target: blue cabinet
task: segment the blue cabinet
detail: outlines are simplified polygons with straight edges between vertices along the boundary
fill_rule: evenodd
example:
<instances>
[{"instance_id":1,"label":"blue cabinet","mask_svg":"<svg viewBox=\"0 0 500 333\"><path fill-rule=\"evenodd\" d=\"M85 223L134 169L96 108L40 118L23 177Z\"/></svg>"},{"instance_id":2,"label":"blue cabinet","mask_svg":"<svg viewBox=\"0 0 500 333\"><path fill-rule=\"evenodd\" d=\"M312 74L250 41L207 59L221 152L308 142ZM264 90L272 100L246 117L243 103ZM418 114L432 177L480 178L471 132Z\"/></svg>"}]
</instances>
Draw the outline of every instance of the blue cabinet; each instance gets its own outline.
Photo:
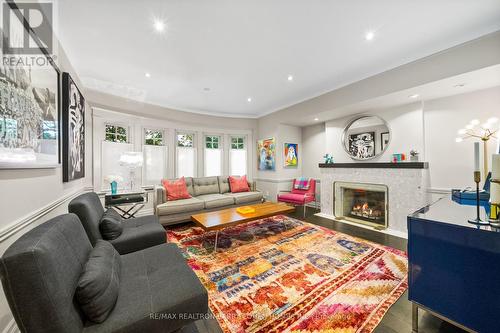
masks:
<instances>
[{"instance_id":1,"label":"blue cabinet","mask_svg":"<svg viewBox=\"0 0 500 333\"><path fill-rule=\"evenodd\" d=\"M461 205L447 198L443 198L408 217L409 300L414 303L414 319L418 308L423 308L467 330L487 333L500 331L500 234L498 229L490 227L478 227L467 222L468 218L475 218L476 210L474 206ZM482 218L486 219L486 209L481 207Z\"/></svg>"}]
</instances>

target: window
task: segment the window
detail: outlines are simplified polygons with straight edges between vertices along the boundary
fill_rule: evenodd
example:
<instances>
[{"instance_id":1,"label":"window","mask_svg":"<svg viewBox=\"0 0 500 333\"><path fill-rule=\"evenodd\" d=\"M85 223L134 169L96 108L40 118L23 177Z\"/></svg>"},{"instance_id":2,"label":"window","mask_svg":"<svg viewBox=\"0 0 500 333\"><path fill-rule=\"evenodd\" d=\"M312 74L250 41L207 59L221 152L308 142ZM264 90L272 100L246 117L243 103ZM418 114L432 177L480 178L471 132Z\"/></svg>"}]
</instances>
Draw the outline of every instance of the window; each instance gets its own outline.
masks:
<instances>
[{"instance_id":1,"label":"window","mask_svg":"<svg viewBox=\"0 0 500 333\"><path fill-rule=\"evenodd\" d=\"M144 144L143 148L144 160L144 165L143 169L144 175L144 181L143 185L154 185L159 183L162 179L167 178L167 148L164 144L164 130L144 129Z\"/></svg>"},{"instance_id":2,"label":"window","mask_svg":"<svg viewBox=\"0 0 500 333\"><path fill-rule=\"evenodd\" d=\"M127 137L127 130L125 127L116 125L108 124L106 124L105 131L105 139L106 141L124 143L128 142Z\"/></svg>"},{"instance_id":3,"label":"window","mask_svg":"<svg viewBox=\"0 0 500 333\"><path fill-rule=\"evenodd\" d=\"M159 130L157 130L145 129L145 145L163 146L163 131Z\"/></svg>"},{"instance_id":4,"label":"window","mask_svg":"<svg viewBox=\"0 0 500 333\"><path fill-rule=\"evenodd\" d=\"M176 136L176 177L195 177L196 175L195 169L196 157L195 138L194 134L186 133L178 133Z\"/></svg>"},{"instance_id":5,"label":"window","mask_svg":"<svg viewBox=\"0 0 500 333\"><path fill-rule=\"evenodd\" d=\"M247 154L245 142L245 137L239 136L231 136L230 163L230 175L236 175L240 176L242 175L246 175L247 171Z\"/></svg>"},{"instance_id":6,"label":"window","mask_svg":"<svg viewBox=\"0 0 500 333\"><path fill-rule=\"evenodd\" d=\"M205 161L204 165L205 169L205 176L220 176L222 173L222 156L223 156L222 152L221 137L219 136L205 136Z\"/></svg>"}]
</instances>

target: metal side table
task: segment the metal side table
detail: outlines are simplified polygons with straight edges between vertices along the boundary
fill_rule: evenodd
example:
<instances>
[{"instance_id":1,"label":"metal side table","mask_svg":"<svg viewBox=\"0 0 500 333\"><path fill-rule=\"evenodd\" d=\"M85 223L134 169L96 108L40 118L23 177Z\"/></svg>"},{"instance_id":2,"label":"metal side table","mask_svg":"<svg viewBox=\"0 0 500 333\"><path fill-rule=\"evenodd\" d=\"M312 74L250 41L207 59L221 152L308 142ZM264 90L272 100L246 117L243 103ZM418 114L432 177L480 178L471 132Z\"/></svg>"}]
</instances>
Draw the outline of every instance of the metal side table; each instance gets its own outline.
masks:
<instances>
[{"instance_id":1,"label":"metal side table","mask_svg":"<svg viewBox=\"0 0 500 333\"><path fill-rule=\"evenodd\" d=\"M128 191L120 192L116 194L105 194L104 198L106 208L114 208L125 219L134 218L137 213L143 208L148 201L148 193L142 189L137 191Z\"/></svg>"}]
</instances>

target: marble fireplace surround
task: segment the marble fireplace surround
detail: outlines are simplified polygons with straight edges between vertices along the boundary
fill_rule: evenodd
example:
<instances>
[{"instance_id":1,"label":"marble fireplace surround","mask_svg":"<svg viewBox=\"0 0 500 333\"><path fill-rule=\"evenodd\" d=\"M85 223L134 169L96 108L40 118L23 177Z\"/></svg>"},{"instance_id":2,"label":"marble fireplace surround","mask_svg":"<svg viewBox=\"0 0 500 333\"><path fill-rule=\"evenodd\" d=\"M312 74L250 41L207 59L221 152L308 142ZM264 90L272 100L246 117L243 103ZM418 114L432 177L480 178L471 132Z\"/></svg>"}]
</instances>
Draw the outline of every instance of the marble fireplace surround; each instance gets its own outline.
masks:
<instances>
[{"instance_id":1,"label":"marble fireplace surround","mask_svg":"<svg viewBox=\"0 0 500 333\"><path fill-rule=\"evenodd\" d=\"M347 167L325 167L320 164L321 176L320 186L321 200L321 212L317 215L335 220L334 211L334 182L337 181L386 185L388 188L388 228L380 231L390 234L407 238L407 216L428 203L429 196L428 192L429 184L429 171L426 165L418 168L409 168L405 167L399 168L390 166L386 168L382 166L378 165L374 167L362 166L357 167L351 164ZM373 227L354 224L358 226L375 230ZM341 221L352 225L352 222Z\"/></svg>"}]
</instances>

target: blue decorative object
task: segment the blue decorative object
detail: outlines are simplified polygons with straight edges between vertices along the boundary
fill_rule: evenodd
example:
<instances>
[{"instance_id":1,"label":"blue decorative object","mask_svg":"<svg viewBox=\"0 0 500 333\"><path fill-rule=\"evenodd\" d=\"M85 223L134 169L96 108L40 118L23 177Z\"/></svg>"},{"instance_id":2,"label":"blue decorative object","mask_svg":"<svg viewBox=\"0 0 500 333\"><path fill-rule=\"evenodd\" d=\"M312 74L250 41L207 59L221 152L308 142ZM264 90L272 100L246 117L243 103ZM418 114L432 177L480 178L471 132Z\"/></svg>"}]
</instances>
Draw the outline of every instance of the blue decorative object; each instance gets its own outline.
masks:
<instances>
[{"instance_id":1,"label":"blue decorative object","mask_svg":"<svg viewBox=\"0 0 500 333\"><path fill-rule=\"evenodd\" d=\"M115 181L113 181L110 183L111 187L111 194L113 195L117 194L117 182Z\"/></svg>"},{"instance_id":2,"label":"blue decorative object","mask_svg":"<svg viewBox=\"0 0 500 333\"><path fill-rule=\"evenodd\" d=\"M332 164L334 163L333 156L329 155L331 154L326 154L322 157L324 158L324 163L327 164Z\"/></svg>"}]
</instances>

